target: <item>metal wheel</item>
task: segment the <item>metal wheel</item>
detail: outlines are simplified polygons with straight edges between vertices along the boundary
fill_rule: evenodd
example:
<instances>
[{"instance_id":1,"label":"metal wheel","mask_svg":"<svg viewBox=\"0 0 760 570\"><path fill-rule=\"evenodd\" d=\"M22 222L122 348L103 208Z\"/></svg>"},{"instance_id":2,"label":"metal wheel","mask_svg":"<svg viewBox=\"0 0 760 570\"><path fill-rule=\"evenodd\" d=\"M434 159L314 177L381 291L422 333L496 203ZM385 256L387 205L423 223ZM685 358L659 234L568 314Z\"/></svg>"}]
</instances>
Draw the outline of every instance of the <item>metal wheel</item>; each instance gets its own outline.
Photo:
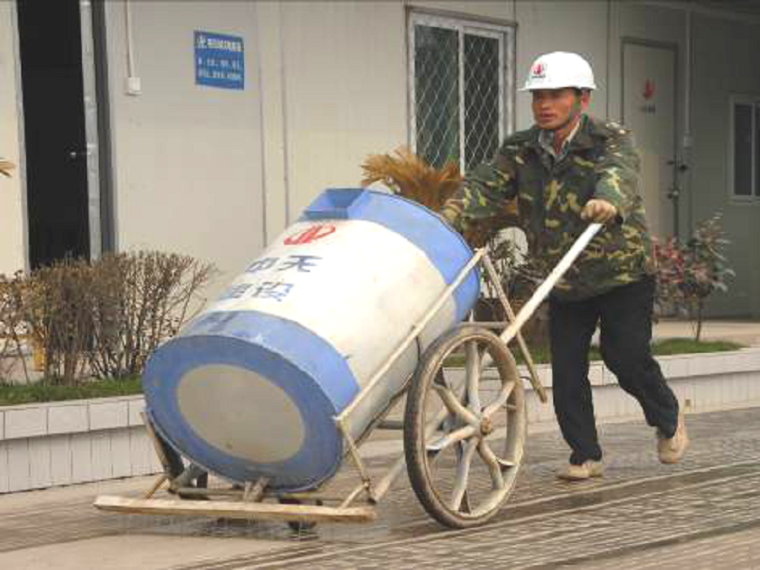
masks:
<instances>
[{"instance_id":1,"label":"metal wheel","mask_svg":"<svg viewBox=\"0 0 760 570\"><path fill-rule=\"evenodd\" d=\"M522 459L527 430L524 390L511 353L499 337L487 330L474 325L462 325L441 336L426 352L418 369L407 397L404 427L404 444L408 474L414 491L427 512L440 523L453 528L464 528L481 524L493 517L512 491ZM493 358L495 369L480 367L486 353Z\"/></svg>"}]
</instances>

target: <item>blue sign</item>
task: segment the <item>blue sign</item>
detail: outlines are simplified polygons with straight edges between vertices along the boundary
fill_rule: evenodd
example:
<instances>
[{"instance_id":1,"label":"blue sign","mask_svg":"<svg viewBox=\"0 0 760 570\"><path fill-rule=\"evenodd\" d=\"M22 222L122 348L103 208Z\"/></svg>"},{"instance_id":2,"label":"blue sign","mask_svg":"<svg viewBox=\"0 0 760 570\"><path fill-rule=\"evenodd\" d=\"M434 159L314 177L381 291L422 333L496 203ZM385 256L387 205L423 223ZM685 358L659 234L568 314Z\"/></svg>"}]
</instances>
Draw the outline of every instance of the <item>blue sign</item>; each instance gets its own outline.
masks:
<instances>
[{"instance_id":1,"label":"blue sign","mask_svg":"<svg viewBox=\"0 0 760 570\"><path fill-rule=\"evenodd\" d=\"M229 89L244 90L244 47L243 38L239 37L207 32L194 31L195 57L195 70L196 84Z\"/></svg>"}]
</instances>

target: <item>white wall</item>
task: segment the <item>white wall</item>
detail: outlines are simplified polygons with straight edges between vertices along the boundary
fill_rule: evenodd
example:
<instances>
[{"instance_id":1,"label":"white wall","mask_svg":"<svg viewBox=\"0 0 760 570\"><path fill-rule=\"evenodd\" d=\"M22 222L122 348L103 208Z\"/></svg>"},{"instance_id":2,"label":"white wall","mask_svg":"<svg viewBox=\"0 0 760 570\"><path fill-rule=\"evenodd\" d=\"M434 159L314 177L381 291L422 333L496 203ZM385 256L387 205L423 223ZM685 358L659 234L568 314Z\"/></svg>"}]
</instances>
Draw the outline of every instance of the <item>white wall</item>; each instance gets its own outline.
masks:
<instances>
[{"instance_id":1,"label":"white wall","mask_svg":"<svg viewBox=\"0 0 760 570\"><path fill-rule=\"evenodd\" d=\"M17 49L15 38L15 28L12 23L15 19L14 6L8 2L0 2L0 155L20 166L19 124L20 116L18 111L19 95L16 73ZM10 179L0 176L0 274L10 275L16 271L25 268L25 248L24 225L25 215L22 197L21 175L18 168Z\"/></svg>"},{"instance_id":2,"label":"white wall","mask_svg":"<svg viewBox=\"0 0 760 570\"><path fill-rule=\"evenodd\" d=\"M694 65L693 84L693 115L694 119L693 186L695 221L706 219L719 210L724 214L724 227L732 244L728 252L730 262L738 275L731 281L729 295L717 295L710 308L720 314L746 314L749 309L755 317L760 315L760 257L757 245L760 241L760 203L739 204L731 200L728 179L730 135L729 131L730 97L732 93L760 96L760 76L757 65L757 55L760 51L760 26L718 19L694 14L693 21Z\"/></svg>"},{"instance_id":3,"label":"white wall","mask_svg":"<svg viewBox=\"0 0 760 570\"><path fill-rule=\"evenodd\" d=\"M258 33L253 2L182 2L131 2L136 75L142 80L142 95L126 95L127 57L123 3L106 3L115 177L116 229L118 249L151 248L191 255L201 260L214 262L230 278L259 253L264 241L263 180L261 140L261 94L258 75ZM242 36L245 48L245 90L229 90L195 85L193 30Z\"/></svg>"},{"instance_id":4,"label":"white wall","mask_svg":"<svg viewBox=\"0 0 760 570\"><path fill-rule=\"evenodd\" d=\"M326 187L358 186L362 177L360 165L369 154L390 151L407 142L405 19L401 4L392 2L339 2L335 3L287 2L281 5L285 98L284 109L287 125L287 172L290 203L288 221L294 220L311 200Z\"/></svg>"},{"instance_id":5,"label":"white wall","mask_svg":"<svg viewBox=\"0 0 760 570\"><path fill-rule=\"evenodd\" d=\"M357 186L361 178L361 164L368 154L390 151L408 142L408 73L406 45L406 17L409 9L419 8L451 15L517 23L516 78L519 87L534 57L551 49L582 52L593 65L600 87L593 97L591 112L600 117L620 119L620 39L626 37L677 44L680 59L678 137L680 143L684 124L686 27L684 11L648 3L587 1L513 1L489 2L400 0L363 2L226 2L172 1L132 2L135 63L144 93L136 98L125 95L126 59L124 3L106 2L114 161L117 245L120 250L144 247L175 251L216 263L225 273L218 286L237 272L296 217L325 186ZM691 185L685 189L681 215L684 226L722 208L735 242L730 256L739 273L729 297L714 305L719 312L760 312L760 267L750 245L758 242L757 206L735 206L726 198L728 93L760 93L760 74L753 72L758 45L756 27L695 14L693 18L693 146ZM194 85L192 30L202 30L243 36L246 50L246 90L236 92ZM19 159L11 4L0 1L0 154ZM19 178L0 180L0 222L4 232L0 245L0 271L10 271L24 264L22 191ZM516 128L532 125L528 95L516 93Z\"/></svg>"}]
</instances>

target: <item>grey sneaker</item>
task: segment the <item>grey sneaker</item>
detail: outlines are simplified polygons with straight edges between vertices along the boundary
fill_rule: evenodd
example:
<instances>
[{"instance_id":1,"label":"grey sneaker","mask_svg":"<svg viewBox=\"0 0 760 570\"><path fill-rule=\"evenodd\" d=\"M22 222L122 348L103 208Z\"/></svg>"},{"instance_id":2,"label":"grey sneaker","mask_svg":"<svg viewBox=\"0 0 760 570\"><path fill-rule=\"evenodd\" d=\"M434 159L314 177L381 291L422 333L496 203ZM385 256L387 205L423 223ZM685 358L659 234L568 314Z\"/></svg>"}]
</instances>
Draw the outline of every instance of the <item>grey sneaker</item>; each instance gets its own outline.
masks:
<instances>
[{"instance_id":1,"label":"grey sneaker","mask_svg":"<svg viewBox=\"0 0 760 570\"><path fill-rule=\"evenodd\" d=\"M674 464L680 461L684 454L689 443L687 432L685 426L683 411L679 411L677 427L675 434L669 438L664 437L658 430L657 436L658 440L657 444L660 463L669 464Z\"/></svg>"},{"instance_id":2,"label":"grey sneaker","mask_svg":"<svg viewBox=\"0 0 760 570\"><path fill-rule=\"evenodd\" d=\"M557 478L567 481L581 481L596 477L601 477L603 473L603 465L601 461L587 460L582 465L567 464L569 465L557 473Z\"/></svg>"}]
</instances>

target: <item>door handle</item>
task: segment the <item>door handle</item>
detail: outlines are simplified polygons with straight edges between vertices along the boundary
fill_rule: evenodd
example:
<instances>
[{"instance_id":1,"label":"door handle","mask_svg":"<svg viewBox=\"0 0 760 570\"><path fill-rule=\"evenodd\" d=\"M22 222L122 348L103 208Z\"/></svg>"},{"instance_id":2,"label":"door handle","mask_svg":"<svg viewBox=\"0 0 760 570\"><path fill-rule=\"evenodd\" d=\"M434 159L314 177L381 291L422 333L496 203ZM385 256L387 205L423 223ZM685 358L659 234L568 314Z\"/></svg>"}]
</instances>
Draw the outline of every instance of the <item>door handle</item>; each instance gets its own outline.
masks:
<instances>
[{"instance_id":1,"label":"door handle","mask_svg":"<svg viewBox=\"0 0 760 570\"><path fill-rule=\"evenodd\" d=\"M69 152L69 157L71 160L75 160L79 158L84 158L88 157L92 155L95 149L95 144L87 144L85 149L73 150Z\"/></svg>"},{"instance_id":2,"label":"door handle","mask_svg":"<svg viewBox=\"0 0 760 570\"><path fill-rule=\"evenodd\" d=\"M670 160L666 163L670 166L676 166L677 169L679 173L683 173L689 170L689 166L676 160Z\"/></svg>"}]
</instances>

